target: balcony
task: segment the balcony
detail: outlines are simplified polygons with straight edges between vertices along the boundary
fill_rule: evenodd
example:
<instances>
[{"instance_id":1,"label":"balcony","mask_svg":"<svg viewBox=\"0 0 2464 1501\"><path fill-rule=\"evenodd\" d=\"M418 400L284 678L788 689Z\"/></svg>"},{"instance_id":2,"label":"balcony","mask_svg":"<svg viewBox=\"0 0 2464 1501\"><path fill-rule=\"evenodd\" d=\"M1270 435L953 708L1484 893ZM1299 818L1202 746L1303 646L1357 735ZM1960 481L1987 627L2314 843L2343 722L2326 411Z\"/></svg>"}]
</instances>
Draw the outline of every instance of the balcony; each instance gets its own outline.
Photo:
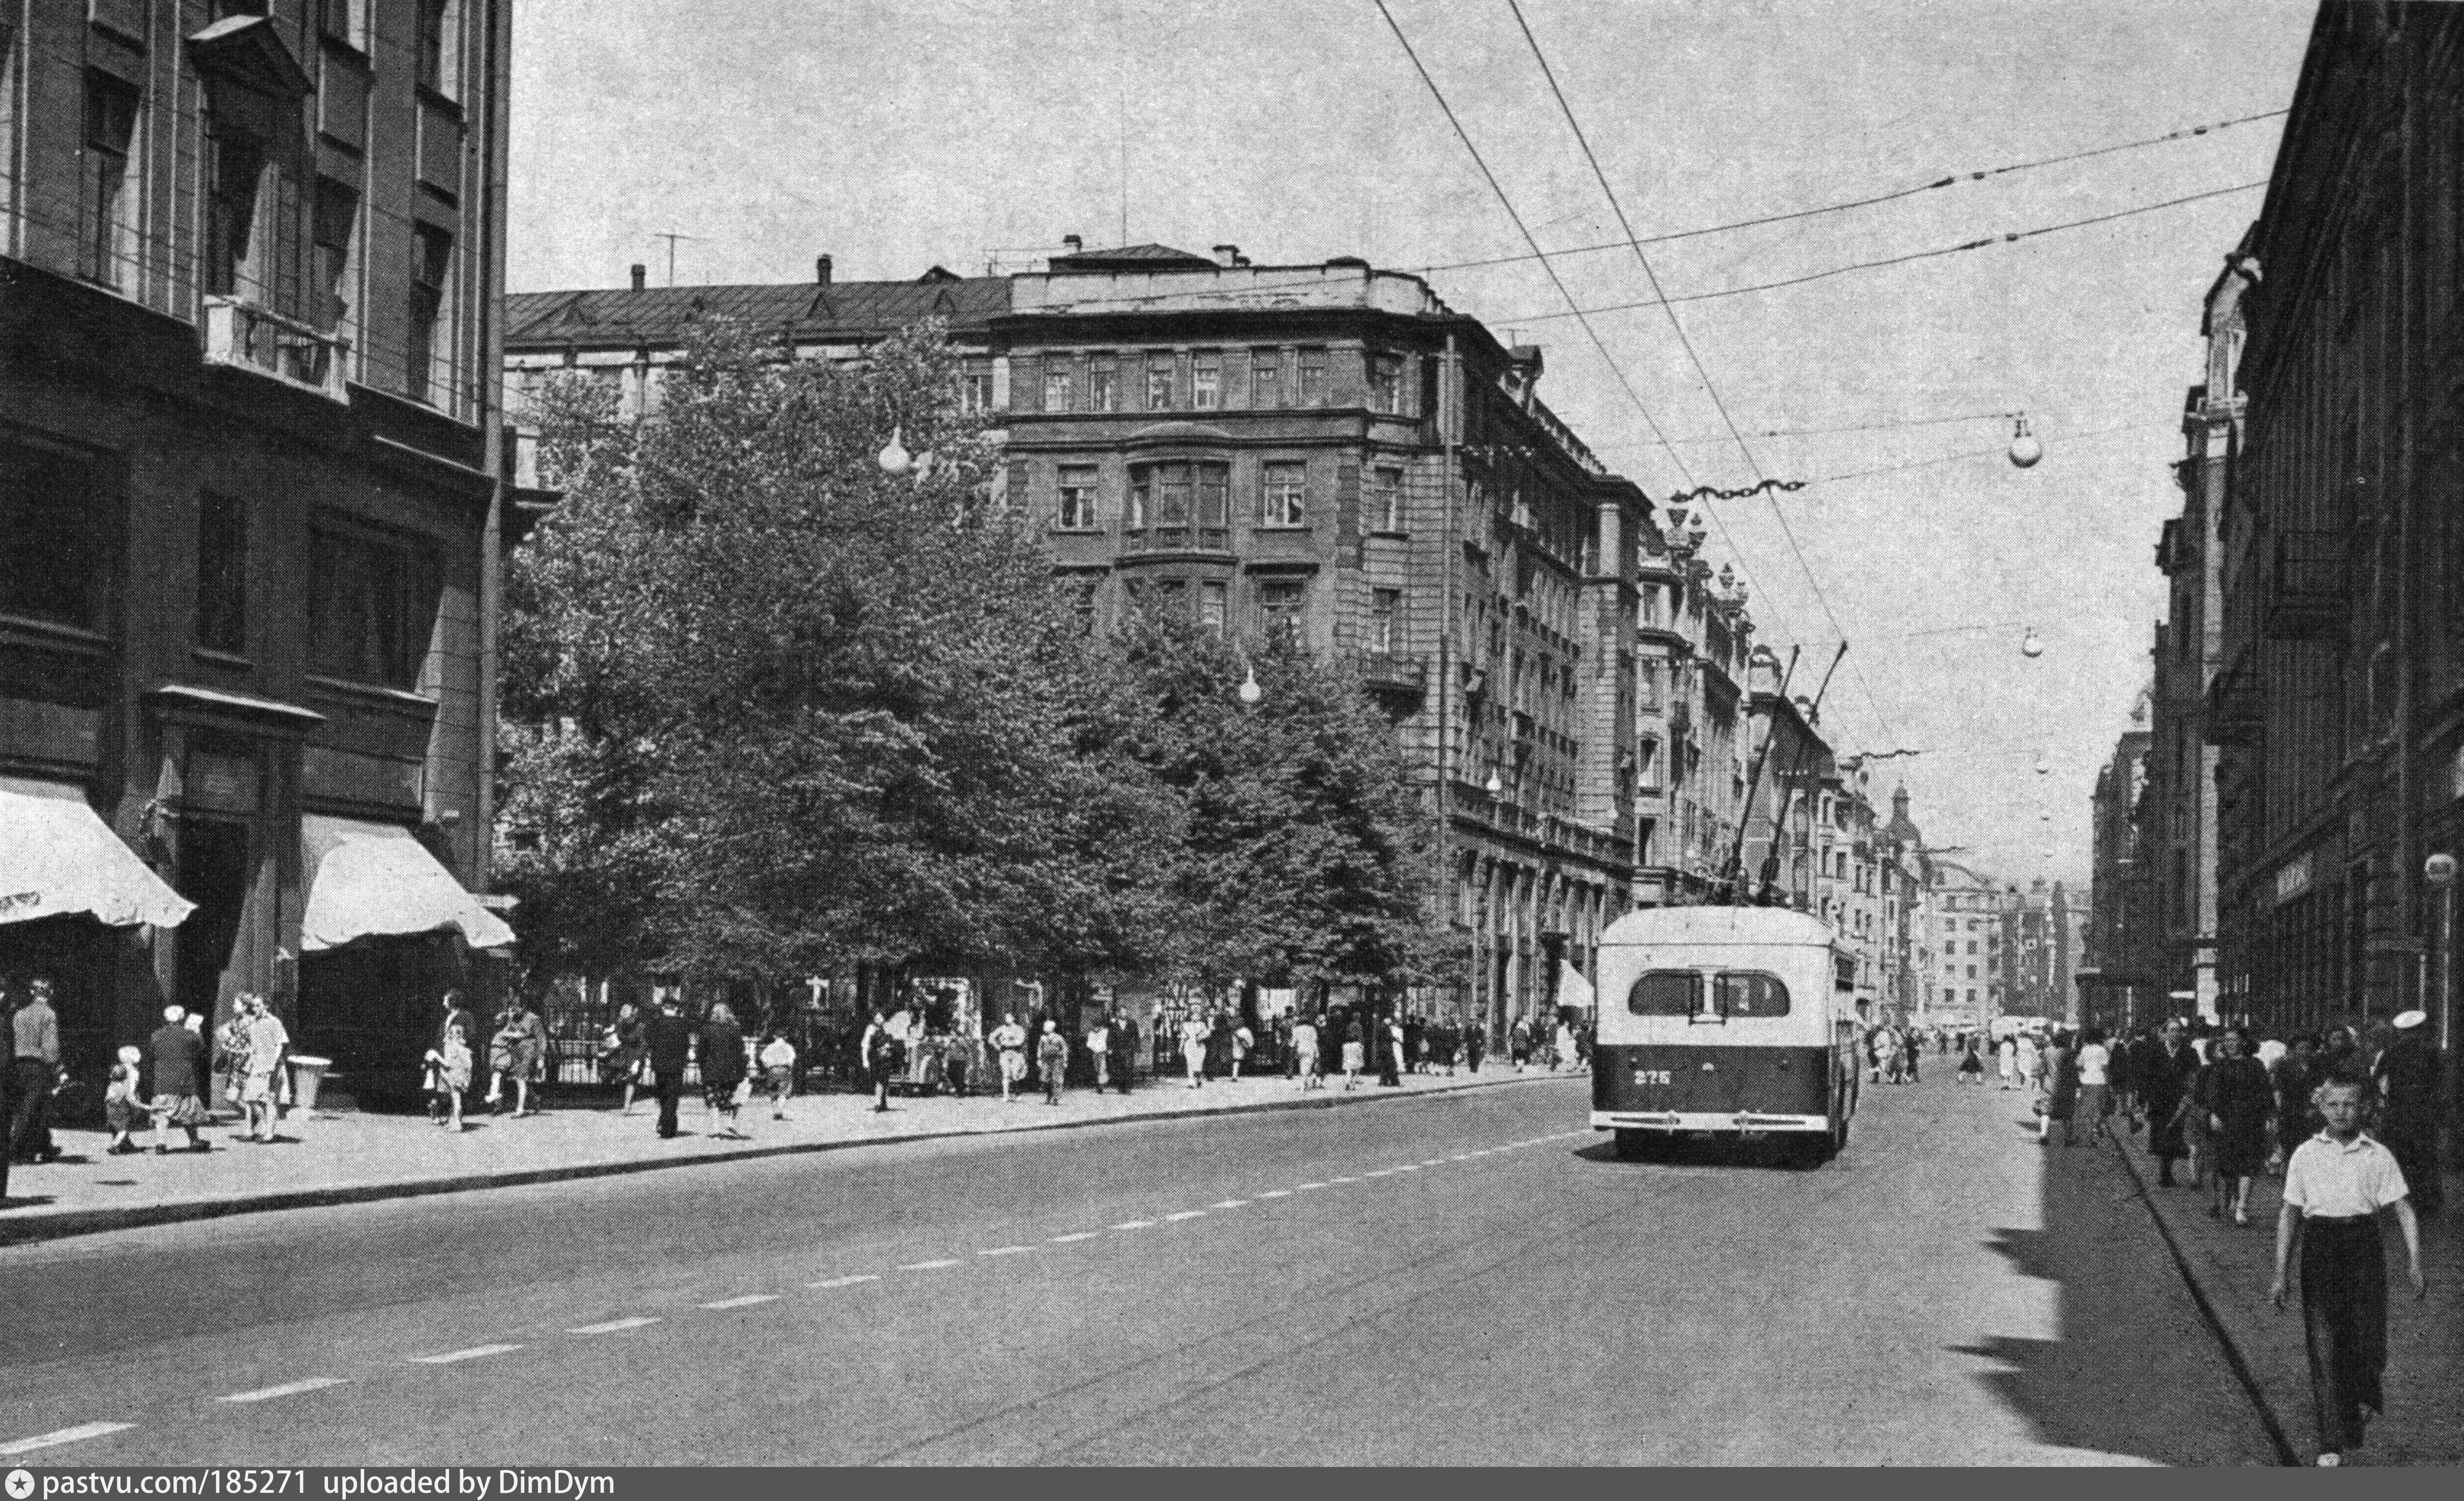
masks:
<instances>
[{"instance_id":1,"label":"balcony","mask_svg":"<svg viewBox=\"0 0 2464 1501\"><path fill-rule=\"evenodd\" d=\"M1420 655L1371 651L1362 654L1361 667L1364 684L1372 692L1402 699L1417 700L1426 695L1427 659Z\"/></svg>"},{"instance_id":2,"label":"balcony","mask_svg":"<svg viewBox=\"0 0 2464 1501\"><path fill-rule=\"evenodd\" d=\"M1199 553L1229 556L1232 550L1230 529L1224 526L1195 526L1183 524L1125 528L1122 551L1125 555Z\"/></svg>"},{"instance_id":3,"label":"balcony","mask_svg":"<svg viewBox=\"0 0 2464 1501\"><path fill-rule=\"evenodd\" d=\"M2350 614L2348 541L2344 533L2320 530L2280 531L2275 538L2262 621L2267 637L2279 640L2334 640L2343 637Z\"/></svg>"},{"instance_id":4,"label":"balcony","mask_svg":"<svg viewBox=\"0 0 2464 1501\"><path fill-rule=\"evenodd\" d=\"M347 404L346 374L348 341L254 304L223 295L206 298L205 357L208 363L248 369L336 402Z\"/></svg>"}]
</instances>

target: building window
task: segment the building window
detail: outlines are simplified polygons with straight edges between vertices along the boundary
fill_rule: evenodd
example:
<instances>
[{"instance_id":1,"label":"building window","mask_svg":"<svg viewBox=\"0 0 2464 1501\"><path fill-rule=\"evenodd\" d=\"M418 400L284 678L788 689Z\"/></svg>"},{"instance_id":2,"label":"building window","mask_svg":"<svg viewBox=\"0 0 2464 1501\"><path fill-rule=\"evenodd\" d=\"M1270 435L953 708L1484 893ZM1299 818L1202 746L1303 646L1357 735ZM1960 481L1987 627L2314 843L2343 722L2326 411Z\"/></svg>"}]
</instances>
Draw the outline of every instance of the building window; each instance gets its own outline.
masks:
<instances>
[{"instance_id":1,"label":"building window","mask_svg":"<svg viewBox=\"0 0 2464 1501\"><path fill-rule=\"evenodd\" d=\"M1305 580L1280 579L1263 579L1258 582L1256 598L1262 633L1269 644L1293 649L1303 641L1302 622L1307 601L1307 584Z\"/></svg>"},{"instance_id":2,"label":"building window","mask_svg":"<svg viewBox=\"0 0 2464 1501\"><path fill-rule=\"evenodd\" d=\"M0 615L29 618L98 632L106 630L111 560L110 533L98 523L113 511L96 482L93 463L80 455L0 438Z\"/></svg>"},{"instance_id":3,"label":"building window","mask_svg":"<svg viewBox=\"0 0 2464 1501\"><path fill-rule=\"evenodd\" d=\"M366 46L366 0L316 0L322 36L364 51Z\"/></svg>"},{"instance_id":4,"label":"building window","mask_svg":"<svg viewBox=\"0 0 2464 1501\"><path fill-rule=\"evenodd\" d=\"M1205 410L1219 409L1221 406L1221 387L1222 374L1221 354L1213 351L1202 351L1192 357L1192 408Z\"/></svg>"},{"instance_id":5,"label":"building window","mask_svg":"<svg viewBox=\"0 0 2464 1501\"><path fill-rule=\"evenodd\" d=\"M1260 525L1272 528L1296 528L1306 524L1306 465L1301 462L1269 462L1265 464Z\"/></svg>"},{"instance_id":6,"label":"building window","mask_svg":"<svg viewBox=\"0 0 2464 1501\"><path fill-rule=\"evenodd\" d=\"M319 674L408 690L418 685L438 607L442 577L437 547L429 540L359 527L320 518L312 525L308 606L309 668Z\"/></svg>"},{"instance_id":7,"label":"building window","mask_svg":"<svg viewBox=\"0 0 2464 1501\"><path fill-rule=\"evenodd\" d=\"M1071 409L1073 377L1070 368L1056 358L1047 356L1044 377L1043 410L1048 412L1066 412Z\"/></svg>"},{"instance_id":8,"label":"building window","mask_svg":"<svg viewBox=\"0 0 2464 1501\"><path fill-rule=\"evenodd\" d=\"M318 181L313 223L314 294L320 301L311 311L313 320L322 327L339 328L345 324L351 304L359 197L343 184L321 178Z\"/></svg>"},{"instance_id":9,"label":"building window","mask_svg":"<svg viewBox=\"0 0 2464 1501\"><path fill-rule=\"evenodd\" d=\"M264 143L230 122L216 121L207 145L206 225L202 287L207 294L257 298L263 294L263 277L256 232L256 208L265 168Z\"/></svg>"},{"instance_id":10,"label":"building window","mask_svg":"<svg viewBox=\"0 0 2464 1501\"><path fill-rule=\"evenodd\" d=\"M1097 467L1092 465L1062 465L1059 470L1054 525L1057 530L1073 531L1095 530L1099 525L1097 511Z\"/></svg>"},{"instance_id":11,"label":"building window","mask_svg":"<svg viewBox=\"0 0 2464 1501\"><path fill-rule=\"evenodd\" d=\"M961 363L961 409L970 414L986 413L993 409L994 383L992 364L989 359L968 358Z\"/></svg>"},{"instance_id":12,"label":"building window","mask_svg":"<svg viewBox=\"0 0 2464 1501\"><path fill-rule=\"evenodd\" d=\"M1219 635L1225 630L1228 620L1228 585L1221 580L1206 580L1199 583L1199 622L1201 627Z\"/></svg>"},{"instance_id":13,"label":"building window","mask_svg":"<svg viewBox=\"0 0 2464 1501\"><path fill-rule=\"evenodd\" d=\"M130 190L130 160L140 104L139 91L116 78L92 72L86 76L84 143L80 176L79 267L81 275L107 287L121 288L131 284L136 259L134 195Z\"/></svg>"},{"instance_id":14,"label":"building window","mask_svg":"<svg viewBox=\"0 0 2464 1501\"><path fill-rule=\"evenodd\" d=\"M1391 533L1403 532L1403 471L1399 467L1376 466L1370 470L1368 513L1372 529Z\"/></svg>"},{"instance_id":15,"label":"building window","mask_svg":"<svg viewBox=\"0 0 2464 1501\"><path fill-rule=\"evenodd\" d=\"M417 0L417 83L422 87L451 98L458 98L461 0Z\"/></svg>"},{"instance_id":16,"label":"building window","mask_svg":"<svg viewBox=\"0 0 2464 1501\"><path fill-rule=\"evenodd\" d=\"M1399 638L1398 623L1401 610L1402 590L1380 587L1372 590L1370 624L1370 647L1373 651L1391 654L1398 650Z\"/></svg>"},{"instance_id":17,"label":"building window","mask_svg":"<svg viewBox=\"0 0 2464 1501\"><path fill-rule=\"evenodd\" d=\"M1303 349L1298 352L1295 405L1305 407L1323 406L1327 398L1327 351L1322 348Z\"/></svg>"},{"instance_id":18,"label":"building window","mask_svg":"<svg viewBox=\"0 0 2464 1501\"><path fill-rule=\"evenodd\" d=\"M1153 411L1168 410L1173 408L1174 358L1169 352L1150 356L1146 369L1146 409Z\"/></svg>"},{"instance_id":19,"label":"building window","mask_svg":"<svg viewBox=\"0 0 2464 1501\"><path fill-rule=\"evenodd\" d=\"M209 492L201 496L197 540L196 643L204 649L242 654L247 651L246 621L247 520L245 503L236 497Z\"/></svg>"},{"instance_id":20,"label":"building window","mask_svg":"<svg viewBox=\"0 0 2464 1501\"><path fill-rule=\"evenodd\" d=\"M1282 406L1282 375L1281 351L1270 348L1259 348L1251 353L1249 406L1254 408L1270 409Z\"/></svg>"},{"instance_id":21,"label":"building window","mask_svg":"<svg viewBox=\"0 0 2464 1501\"><path fill-rule=\"evenodd\" d=\"M451 270L452 235L442 229L423 224L414 226L410 242L411 271L407 301L404 389L411 399L434 404L443 383L437 381L434 367L439 362L438 338L444 319L447 284Z\"/></svg>"},{"instance_id":22,"label":"building window","mask_svg":"<svg viewBox=\"0 0 2464 1501\"><path fill-rule=\"evenodd\" d=\"M1154 584L1153 607L1160 617L1177 622L1188 619L1188 581L1184 579L1164 579Z\"/></svg>"},{"instance_id":23,"label":"building window","mask_svg":"<svg viewBox=\"0 0 2464 1501\"><path fill-rule=\"evenodd\" d=\"M1133 530L1148 526L1168 530L1185 530L1194 524L1202 529L1221 531L1228 526L1228 464L1217 462L1176 462L1133 466L1132 473L1129 525Z\"/></svg>"},{"instance_id":24,"label":"building window","mask_svg":"<svg viewBox=\"0 0 2464 1501\"><path fill-rule=\"evenodd\" d=\"M1377 354L1370 357L1368 371L1370 407L1374 411L1399 415L1402 411L1402 360L1398 355Z\"/></svg>"},{"instance_id":25,"label":"building window","mask_svg":"<svg viewBox=\"0 0 2464 1501\"><path fill-rule=\"evenodd\" d=\"M1088 395L1088 409L1096 412L1110 412L1117 410L1119 406L1119 382L1117 358L1107 355L1090 358L1089 368Z\"/></svg>"}]
</instances>

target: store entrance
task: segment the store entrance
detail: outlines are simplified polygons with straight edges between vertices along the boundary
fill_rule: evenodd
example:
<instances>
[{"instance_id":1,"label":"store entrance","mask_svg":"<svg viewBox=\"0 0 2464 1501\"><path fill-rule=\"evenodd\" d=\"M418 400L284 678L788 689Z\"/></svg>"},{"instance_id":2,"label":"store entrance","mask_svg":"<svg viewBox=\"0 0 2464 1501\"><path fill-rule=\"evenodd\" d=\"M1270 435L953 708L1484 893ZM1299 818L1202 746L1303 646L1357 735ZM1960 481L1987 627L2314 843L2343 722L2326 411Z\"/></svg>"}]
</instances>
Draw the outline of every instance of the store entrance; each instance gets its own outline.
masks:
<instances>
[{"instance_id":1,"label":"store entrance","mask_svg":"<svg viewBox=\"0 0 2464 1501\"><path fill-rule=\"evenodd\" d=\"M189 815L181 821L175 888L198 908L177 930L174 997L179 1004L214 1024L222 977L231 963L250 886L249 828L244 824Z\"/></svg>"}]
</instances>

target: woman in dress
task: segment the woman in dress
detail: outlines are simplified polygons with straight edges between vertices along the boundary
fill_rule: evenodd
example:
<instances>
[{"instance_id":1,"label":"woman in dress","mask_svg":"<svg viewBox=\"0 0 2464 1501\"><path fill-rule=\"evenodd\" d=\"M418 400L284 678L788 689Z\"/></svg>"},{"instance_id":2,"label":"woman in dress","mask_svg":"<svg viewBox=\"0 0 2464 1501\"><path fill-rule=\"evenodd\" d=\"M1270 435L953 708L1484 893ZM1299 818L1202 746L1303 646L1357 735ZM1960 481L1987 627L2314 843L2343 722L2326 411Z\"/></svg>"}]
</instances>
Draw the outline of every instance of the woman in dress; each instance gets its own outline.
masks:
<instances>
[{"instance_id":1,"label":"woman in dress","mask_svg":"<svg viewBox=\"0 0 2464 1501\"><path fill-rule=\"evenodd\" d=\"M1345 1088L1348 1092L1357 1087L1360 1074L1365 1065L1364 1032L1358 1017L1353 1014L1344 1023L1341 1048L1341 1061L1346 1079Z\"/></svg>"},{"instance_id":2,"label":"woman in dress","mask_svg":"<svg viewBox=\"0 0 2464 1501\"><path fill-rule=\"evenodd\" d=\"M701 1029L700 1077L708 1109L719 1117L721 1124L712 1135L740 1139L747 1138L737 1126L738 1088L747 1080L748 1071L744 1032L724 1002L715 1004Z\"/></svg>"},{"instance_id":3,"label":"woman in dress","mask_svg":"<svg viewBox=\"0 0 2464 1501\"><path fill-rule=\"evenodd\" d=\"M440 1094L447 1107L445 1119L440 1122L458 1134L468 1129L463 1117L463 1102L473 1083L474 1061L469 1036L467 1013L455 1011L449 1019L441 1033L437 1071Z\"/></svg>"},{"instance_id":4,"label":"woman in dress","mask_svg":"<svg viewBox=\"0 0 2464 1501\"><path fill-rule=\"evenodd\" d=\"M1962 1047L1962 1056L1958 1071L1962 1082L1982 1086L1984 1069L1977 1037L1970 1035L1965 1038Z\"/></svg>"},{"instance_id":5,"label":"woman in dress","mask_svg":"<svg viewBox=\"0 0 2464 1501\"><path fill-rule=\"evenodd\" d=\"M638 1084L644 1081L647 1064L645 1019L637 1003L629 1000L624 1002L605 1039L600 1067L603 1083L623 1085L623 1097L619 1115L628 1116Z\"/></svg>"},{"instance_id":6,"label":"woman in dress","mask_svg":"<svg viewBox=\"0 0 2464 1501\"><path fill-rule=\"evenodd\" d=\"M2077 1111L2079 1082L2076 1055L2070 1046L2067 1034L2057 1033L2039 1052L2040 1063L2046 1071L2046 1087L2039 1122L2039 1142L2049 1141L2053 1121L2063 1122L2065 1148L2077 1144L2072 1125Z\"/></svg>"},{"instance_id":7,"label":"woman in dress","mask_svg":"<svg viewBox=\"0 0 2464 1501\"><path fill-rule=\"evenodd\" d=\"M2247 1202L2251 1181L2268 1156L2267 1122L2275 1094L2264 1065L2250 1055L2247 1036L2226 1031L2211 1042L2211 1062L2201 1072L2197 1091L2198 1108L2203 1112L2210 1135L2210 1169L2213 1183L2211 1214L2220 1217L2229 1210L2235 1224L2248 1225Z\"/></svg>"},{"instance_id":8,"label":"woman in dress","mask_svg":"<svg viewBox=\"0 0 2464 1501\"><path fill-rule=\"evenodd\" d=\"M493 1115L503 1113L503 1085L509 1078L515 1085L515 1115L518 1117L538 1114L530 1103L530 1085L542 1070L544 1054L544 1027L538 1014L518 996L508 1001L490 1044L491 1083L487 1097Z\"/></svg>"}]
</instances>

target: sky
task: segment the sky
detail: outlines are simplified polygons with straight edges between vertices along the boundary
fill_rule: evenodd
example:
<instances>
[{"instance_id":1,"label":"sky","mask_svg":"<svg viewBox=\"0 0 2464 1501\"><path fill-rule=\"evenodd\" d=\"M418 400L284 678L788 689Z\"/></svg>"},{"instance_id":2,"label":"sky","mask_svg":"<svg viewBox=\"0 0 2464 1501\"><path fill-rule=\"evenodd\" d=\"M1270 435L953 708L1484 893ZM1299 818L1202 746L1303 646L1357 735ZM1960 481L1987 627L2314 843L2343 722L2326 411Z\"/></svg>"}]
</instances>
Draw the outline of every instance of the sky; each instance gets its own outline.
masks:
<instances>
[{"instance_id":1,"label":"sky","mask_svg":"<svg viewBox=\"0 0 2464 1501\"><path fill-rule=\"evenodd\" d=\"M2086 880L2091 789L2149 675L2148 647L2167 597L2152 548L2181 497L2172 481L2185 389L2201 379L2200 302L2265 196L2254 189L2011 243L1760 292L1593 314L1597 344L1567 309L1647 301L1754 285L2266 181L2283 121L2275 116L2167 143L1970 180L1964 175L2281 110L2290 102L2315 6L2268 0L1520 0L1522 13L1627 220L1646 238L1961 179L1878 206L1646 246L1646 275L1507 0L1387 0L1388 10L1566 288L1534 260L1428 273L1446 302L1547 351L1540 394L1604 459L1651 494L1809 479L1803 490L1715 502L1708 556L1748 580L1759 640L1804 648L1803 692L1845 636L1851 647L1822 703L1822 727L1839 753L1925 752L1874 762L1877 802L1903 780L1927 841L2008 880ZM1228 241L1264 266L1354 254L1400 271L1525 254L1527 245L1374 0L956 0L813 3L775 0L515 0L510 282L515 291L621 285L633 261L682 284L806 280L825 253L843 280L1025 269L1075 232L1089 246L1156 241L1200 252ZM2024 473L2002 457L2011 423L1998 417L1919 426L1870 425L2025 411L2046 455ZM1867 429L1761 438L1763 430Z\"/></svg>"}]
</instances>

